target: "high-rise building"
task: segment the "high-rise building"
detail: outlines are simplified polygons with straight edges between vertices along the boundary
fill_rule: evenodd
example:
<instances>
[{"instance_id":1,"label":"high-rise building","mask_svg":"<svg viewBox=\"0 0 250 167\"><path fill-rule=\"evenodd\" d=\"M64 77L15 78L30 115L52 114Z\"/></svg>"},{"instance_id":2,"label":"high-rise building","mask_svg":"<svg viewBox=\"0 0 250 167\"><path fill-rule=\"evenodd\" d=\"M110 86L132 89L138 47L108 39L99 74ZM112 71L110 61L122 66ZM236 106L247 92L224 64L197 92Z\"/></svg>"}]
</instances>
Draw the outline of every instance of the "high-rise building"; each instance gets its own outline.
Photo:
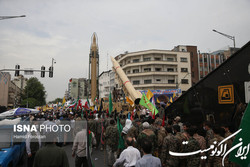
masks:
<instances>
[{"instance_id":1,"label":"high-rise building","mask_svg":"<svg viewBox=\"0 0 250 167\"><path fill-rule=\"evenodd\" d=\"M205 77L208 73L212 71L216 68L222 63L229 58L232 54L234 52L240 49L238 48L230 48L227 50L221 50L215 51L211 53L199 53L198 57L199 61L198 60L199 74L199 79L201 79Z\"/></svg>"},{"instance_id":2,"label":"high-rise building","mask_svg":"<svg viewBox=\"0 0 250 167\"><path fill-rule=\"evenodd\" d=\"M190 54L191 70L191 75L192 85L196 84L199 80L199 76L198 59L197 46L181 45L179 45L175 47L172 51L187 52L191 53Z\"/></svg>"},{"instance_id":3,"label":"high-rise building","mask_svg":"<svg viewBox=\"0 0 250 167\"><path fill-rule=\"evenodd\" d=\"M91 99L93 103L94 101L94 99L99 97L98 88L98 84L99 84L98 80L99 74L99 53L98 51L97 36L95 32L92 37L92 41L91 46L89 57L89 62L91 70L91 80L90 78L91 86Z\"/></svg>"},{"instance_id":4,"label":"high-rise building","mask_svg":"<svg viewBox=\"0 0 250 167\"><path fill-rule=\"evenodd\" d=\"M82 99L86 99L87 97L87 79L85 78L71 78L69 83L68 86L68 93L69 97L67 98Z\"/></svg>"},{"instance_id":5,"label":"high-rise building","mask_svg":"<svg viewBox=\"0 0 250 167\"><path fill-rule=\"evenodd\" d=\"M149 89L154 90L177 89L181 89L183 92L187 90L191 87L191 69L190 52L183 51L179 51L159 50L154 49L152 50L147 50L129 53L121 54L115 57L118 62L129 79L131 83L132 83L136 90L145 90Z\"/></svg>"},{"instance_id":6,"label":"high-rise building","mask_svg":"<svg viewBox=\"0 0 250 167\"><path fill-rule=\"evenodd\" d=\"M117 88L117 85L115 81L115 72L114 72L111 70L107 71L105 71L100 74L99 77L99 98L109 97L109 94L115 89L113 88Z\"/></svg>"},{"instance_id":7,"label":"high-rise building","mask_svg":"<svg viewBox=\"0 0 250 167\"><path fill-rule=\"evenodd\" d=\"M28 79L26 77L25 79L23 75L21 75L15 78L14 79L13 81L15 84L17 86L21 89L23 90L25 87L27 83Z\"/></svg>"},{"instance_id":8,"label":"high-rise building","mask_svg":"<svg viewBox=\"0 0 250 167\"><path fill-rule=\"evenodd\" d=\"M22 92L21 88L19 88L12 80L11 82L11 77L10 73L6 72L0 72L0 106L4 106L7 108L14 108L20 106Z\"/></svg>"}]
</instances>

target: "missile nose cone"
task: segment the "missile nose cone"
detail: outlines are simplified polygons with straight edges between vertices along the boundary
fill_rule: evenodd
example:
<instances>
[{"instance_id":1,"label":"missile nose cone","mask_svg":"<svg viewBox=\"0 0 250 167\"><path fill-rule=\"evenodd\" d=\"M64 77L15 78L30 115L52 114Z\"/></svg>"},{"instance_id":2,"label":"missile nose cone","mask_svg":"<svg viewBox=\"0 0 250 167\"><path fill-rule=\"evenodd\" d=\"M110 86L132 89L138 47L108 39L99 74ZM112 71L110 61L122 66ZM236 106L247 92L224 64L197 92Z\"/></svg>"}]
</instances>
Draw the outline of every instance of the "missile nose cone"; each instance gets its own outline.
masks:
<instances>
[{"instance_id":1,"label":"missile nose cone","mask_svg":"<svg viewBox=\"0 0 250 167\"><path fill-rule=\"evenodd\" d=\"M110 57L112 62L115 61L115 60L111 55Z\"/></svg>"},{"instance_id":2,"label":"missile nose cone","mask_svg":"<svg viewBox=\"0 0 250 167\"><path fill-rule=\"evenodd\" d=\"M93 34L93 39L92 43L95 44L96 44L96 33Z\"/></svg>"},{"instance_id":3,"label":"missile nose cone","mask_svg":"<svg viewBox=\"0 0 250 167\"><path fill-rule=\"evenodd\" d=\"M91 45L91 49L93 50L98 49L97 40L97 36L95 32L94 32L92 36Z\"/></svg>"},{"instance_id":4,"label":"missile nose cone","mask_svg":"<svg viewBox=\"0 0 250 167\"><path fill-rule=\"evenodd\" d=\"M116 65L118 64L116 60L111 56L110 57L114 67Z\"/></svg>"}]
</instances>

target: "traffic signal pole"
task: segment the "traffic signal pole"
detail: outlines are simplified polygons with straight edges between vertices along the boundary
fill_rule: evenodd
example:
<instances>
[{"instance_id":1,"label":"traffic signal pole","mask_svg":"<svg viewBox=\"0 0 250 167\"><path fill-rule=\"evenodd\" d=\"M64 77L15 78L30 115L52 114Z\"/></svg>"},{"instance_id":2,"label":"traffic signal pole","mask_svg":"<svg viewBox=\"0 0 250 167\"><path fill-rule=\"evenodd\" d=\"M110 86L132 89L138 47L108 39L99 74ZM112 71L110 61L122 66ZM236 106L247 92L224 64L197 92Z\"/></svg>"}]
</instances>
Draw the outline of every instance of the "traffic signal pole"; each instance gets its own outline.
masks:
<instances>
[{"instance_id":1,"label":"traffic signal pole","mask_svg":"<svg viewBox=\"0 0 250 167\"><path fill-rule=\"evenodd\" d=\"M56 63L54 58L52 58L52 64L49 68L49 70L45 70L45 67L43 66L42 65L41 70L27 69L20 69L20 65L16 65L15 68L16 69L0 69L0 72L6 72L15 71L15 76L19 76L21 74L18 72L22 71L27 72L33 72L31 73L36 72L41 72L41 76L42 78L45 77L45 72L49 72L49 77L51 78L53 77L53 73L54 69L53 64L55 64Z\"/></svg>"}]
</instances>

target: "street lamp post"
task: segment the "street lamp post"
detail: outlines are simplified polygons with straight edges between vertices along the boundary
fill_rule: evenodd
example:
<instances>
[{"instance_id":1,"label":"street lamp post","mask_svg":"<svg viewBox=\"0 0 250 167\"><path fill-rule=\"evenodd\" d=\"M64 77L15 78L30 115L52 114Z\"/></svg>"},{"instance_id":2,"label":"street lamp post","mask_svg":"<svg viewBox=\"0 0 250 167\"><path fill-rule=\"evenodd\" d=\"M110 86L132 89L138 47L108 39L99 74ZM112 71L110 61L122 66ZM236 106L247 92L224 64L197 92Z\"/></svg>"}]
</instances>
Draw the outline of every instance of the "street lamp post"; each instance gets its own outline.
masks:
<instances>
[{"instance_id":1,"label":"street lamp post","mask_svg":"<svg viewBox=\"0 0 250 167\"><path fill-rule=\"evenodd\" d=\"M0 16L0 20L9 19L15 18L26 17L25 15L20 15L22 16Z\"/></svg>"},{"instance_id":2,"label":"street lamp post","mask_svg":"<svg viewBox=\"0 0 250 167\"><path fill-rule=\"evenodd\" d=\"M230 35L225 34L214 29L211 31L213 31L222 35L232 40L233 40L233 43L234 47L233 54L235 51L235 37Z\"/></svg>"}]
</instances>

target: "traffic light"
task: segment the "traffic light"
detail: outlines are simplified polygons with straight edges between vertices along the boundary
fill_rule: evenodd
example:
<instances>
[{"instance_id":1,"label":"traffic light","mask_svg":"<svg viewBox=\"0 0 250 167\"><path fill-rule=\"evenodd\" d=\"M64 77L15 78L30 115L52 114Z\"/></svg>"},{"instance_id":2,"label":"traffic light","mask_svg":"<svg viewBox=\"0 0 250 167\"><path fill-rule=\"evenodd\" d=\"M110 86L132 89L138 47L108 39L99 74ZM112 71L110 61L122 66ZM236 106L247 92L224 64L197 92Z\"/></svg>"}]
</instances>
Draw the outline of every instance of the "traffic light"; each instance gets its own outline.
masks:
<instances>
[{"instance_id":1,"label":"traffic light","mask_svg":"<svg viewBox=\"0 0 250 167\"><path fill-rule=\"evenodd\" d=\"M53 76L53 67L51 67L53 66L49 67L49 77L52 78Z\"/></svg>"},{"instance_id":2,"label":"traffic light","mask_svg":"<svg viewBox=\"0 0 250 167\"><path fill-rule=\"evenodd\" d=\"M19 71L20 73L19 68L20 70L20 65L16 65L15 68L15 76L19 76Z\"/></svg>"},{"instance_id":3,"label":"traffic light","mask_svg":"<svg viewBox=\"0 0 250 167\"><path fill-rule=\"evenodd\" d=\"M41 77L44 78L45 76L45 67L43 65L41 68Z\"/></svg>"}]
</instances>

